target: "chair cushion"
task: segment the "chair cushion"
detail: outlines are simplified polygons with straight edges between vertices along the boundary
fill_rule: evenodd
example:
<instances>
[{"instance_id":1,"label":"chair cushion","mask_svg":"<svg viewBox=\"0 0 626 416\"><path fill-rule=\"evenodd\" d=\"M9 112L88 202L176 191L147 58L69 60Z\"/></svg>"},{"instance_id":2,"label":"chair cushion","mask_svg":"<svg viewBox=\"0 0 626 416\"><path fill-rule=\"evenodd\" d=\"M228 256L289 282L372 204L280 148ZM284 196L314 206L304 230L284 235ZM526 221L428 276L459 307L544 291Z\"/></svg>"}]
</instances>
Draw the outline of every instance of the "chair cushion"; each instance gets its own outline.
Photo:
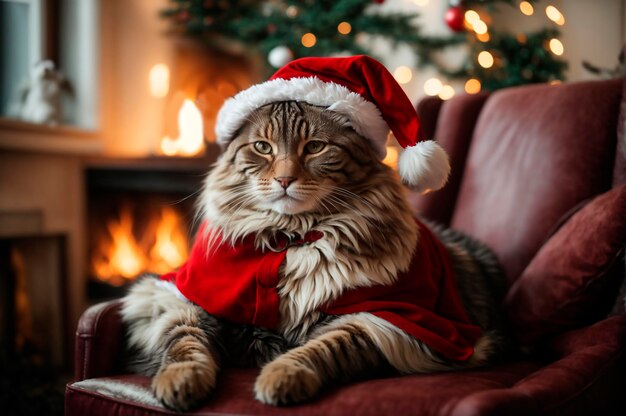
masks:
<instances>
[{"instance_id":1,"label":"chair cushion","mask_svg":"<svg viewBox=\"0 0 626 416\"><path fill-rule=\"evenodd\" d=\"M541 359L518 361L484 369L436 374L414 375L362 381L339 387L331 388L314 401L293 407L276 407L264 405L253 399L253 385L259 369L227 369L221 373L215 394L192 414L207 415L257 414L262 415L388 415L399 414L463 416L492 415L564 414L569 416L591 414L624 414L623 383L626 366L624 343L626 339L626 315L604 320L592 326L559 335L544 345ZM67 385L65 400L66 415L173 415L177 414L161 407L112 396L101 391L82 387L77 382ZM133 375L119 375L90 381L111 381L128 384L147 391L150 383L149 378Z\"/></svg>"},{"instance_id":2,"label":"chair cushion","mask_svg":"<svg viewBox=\"0 0 626 416\"><path fill-rule=\"evenodd\" d=\"M407 376L368 380L330 389L315 401L294 407L275 407L262 404L254 399L253 386L259 369L228 369L221 374L216 392L196 413L202 414L221 415L245 414L252 415L344 415L348 414L363 415L417 414L428 415L447 413L466 397L477 392L510 387L542 367L537 363L525 361L505 365L491 369L439 374ZM107 415L139 415L149 411L153 414L176 414L160 406L139 403L135 400L123 399L107 392L102 388L82 387L81 383L69 384L66 393L66 414L86 415L90 414ZM88 381L109 381L127 384L149 391L150 380L144 376L121 375L102 379L93 379Z\"/></svg>"},{"instance_id":3,"label":"chair cushion","mask_svg":"<svg viewBox=\"0 0 626 416\"><path fill-rule=\"evenodd\" d=\"M623 254L626 241L626 184L595 198L565 222L561 228L547 241L511 288L505 301L505 305L520 340L526 344L535 342L543 336L582 326L594 321L610 310L619 284L623 275Z\"/></svg>"}]
</instances>

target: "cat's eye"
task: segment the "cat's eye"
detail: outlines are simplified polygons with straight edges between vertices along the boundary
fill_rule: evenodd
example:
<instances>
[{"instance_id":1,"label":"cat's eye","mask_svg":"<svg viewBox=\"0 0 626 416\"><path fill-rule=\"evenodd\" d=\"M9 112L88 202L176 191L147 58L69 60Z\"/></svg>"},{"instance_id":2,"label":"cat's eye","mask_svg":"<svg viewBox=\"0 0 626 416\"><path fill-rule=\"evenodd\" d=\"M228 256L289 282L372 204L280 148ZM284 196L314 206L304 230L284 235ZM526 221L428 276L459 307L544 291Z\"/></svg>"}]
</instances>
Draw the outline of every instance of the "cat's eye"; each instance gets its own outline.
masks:
<instances>
[{"instance_id":1,"label":"cat's eye","mask_svg":"<svg viewBox=\"0 0 626 416\"><path fill-rule=\"evenodd\" d=\"M254 147L259 153L264 154L270 154L272 151L272 147L268 142L264 141L258 141L254 143Z\"/></svg>"},{"instance_id":2,"label":"cat's eye","mask_svg":"<svg viewBox=\"0 0 626 416\"><path fill-rule=\"evenodd\" d=\"M326 145L326 143L318 140L314 140L306 143L305 148L306 153L310 154L314 154L318 153L322 151Z\"/></svg>"}]
</instances>

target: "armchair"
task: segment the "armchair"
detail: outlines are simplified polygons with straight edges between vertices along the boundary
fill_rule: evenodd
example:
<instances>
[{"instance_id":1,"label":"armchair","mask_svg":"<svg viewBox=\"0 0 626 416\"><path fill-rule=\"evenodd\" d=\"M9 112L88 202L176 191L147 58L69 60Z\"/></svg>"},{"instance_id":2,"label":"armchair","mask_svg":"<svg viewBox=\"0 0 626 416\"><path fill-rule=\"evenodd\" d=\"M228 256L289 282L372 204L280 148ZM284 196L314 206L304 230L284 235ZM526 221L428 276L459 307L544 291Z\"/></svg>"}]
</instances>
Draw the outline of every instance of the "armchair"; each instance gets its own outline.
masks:
<instances>
[{"instance_id":1,"label":"armchair","mask_svg":"<svg viewBox=\"0 0 626 416\"><path fill-rule=\"evenodd\" d=\"M416 212L474 236L492 247L503 264L510 286L505 305L515 335L529 353L501 365L468 371L367 380L331 389L315 400L297 407L277 408L255 402L252 391L257 369L227 369L221 374L217 390L195 414L375 415L388 414L452 415L608 414L626 414L626 355L626 314L618 294L624 279L624 248L626 244L626 104L622 104L624 79L548 86L544 85L527 86L472 96L460 96L443 103L429 97L417 106L425 126L450 154L453 170L448 187L438 193L410 197ZM125 373L119 364L123 335L117 300L87 309L79 323L76 338L75 382L66 387L66 415L98 414L103 415L175 414L149 400L120 398L115 392L100 389L91 381L106 379L141 388L150 388L148 378Z\"/></svg>"}]
</instances>

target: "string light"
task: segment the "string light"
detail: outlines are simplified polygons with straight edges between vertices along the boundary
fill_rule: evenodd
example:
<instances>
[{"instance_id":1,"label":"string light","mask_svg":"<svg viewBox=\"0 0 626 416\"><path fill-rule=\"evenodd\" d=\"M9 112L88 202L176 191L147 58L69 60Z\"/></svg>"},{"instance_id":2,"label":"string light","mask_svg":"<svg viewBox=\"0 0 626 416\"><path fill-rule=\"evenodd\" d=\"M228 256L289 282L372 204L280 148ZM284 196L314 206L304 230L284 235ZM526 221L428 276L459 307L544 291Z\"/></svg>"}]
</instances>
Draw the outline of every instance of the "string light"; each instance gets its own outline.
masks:
<instances>
[{"instance_id":1,"label":"string light","mask_svg":"<svg viewBox=\"0 0 626 416\"><path fill-rule=\"evenodd\" d=\"M350 33L352 29L352 27L350 23L344 21L344 22L339 23L339 24L337 27L337 31L341 34L346 35Z\"/></svg>"},{"instance_id":2,"label":"string light","mask_svg":"<svg viewBox=\"0 0 626 416\"><path fill-rule=\"evenodd\" d=\"M494 59L492 54L490 52L486 51L481 51L483 52L480 52L477 58L480 66L487 69L492 67L494 63Z\"/></svg>"},{"instance_id":3,"label":"string light","mask_svg":"<svg viewBox=\"0 0 626 416\"><path fill-rule=\"evenodd\" d=\"M554 38L549 41L549 47L552 52L553 53L558 56L562 55L564 52L564 47L562 43L559 39Z\"/></svg>"},{"instance_id":4,"label":"string light","mask_svg":"<svg viewBox=\"0 0 626 416\"><path fill-rule=\"evenodd\" d=\"M489 33L485 33L483 34L477 34L476 38L480 41L483 42L487 42L490 40L490 36Z\"/></svg>"},{"instance_id":5,"label":"string light","mask_svg":"<svg viewBox=\"0 0 626 416\"><path fill-rule=\"evenodd\" d=\"M481 84L479 80L474 78L471 78L466 81L464 89L465 89L466 93L471 94L476 94L481 91Z\"/></svg>"},{"instance_id":6,"label":"string light","mask_svg":"<svg viewBox=\"0 0 626 416\"><path fill-rule=\"evenodd\" d=\"M431 96L435 96L439 94L443 86L442 82L438 79L436 78L432 78L427 80L424 84L424 90L425 94Z\"/></svg>"},{"instance_id":7,"label":"string light","mask_svg":"<svg viewBox=\"0 0 626 416\"><path fill-rule=\"evenodd\" d=\"M412 72L410 68L406 66L400 66L395 69L395 70L393 74L394 77L398 83L402 84L406 84L410 82L412 78Z\"/></svg>"},{"instance_id":8,"label":"string light","mask_svg":"<svg viewBox=\"0 0 626 416\"><path fill-rule=\"evenodd\" d=\"M309 32L304 34L301 39L301 42L303 46L308 48L312 47L316 44L317 40L315 35L314 34Z\"/></svg>"},{"instance_id":9,"label":"string light","mask_svg":"<svg viewBox=\"0 0 626 416\"><path fill-rule=\"evenodd\" d=\"M297 7L295 6L288 6L286 10L286 14L287 16L292 18L296 17L299 13L299 11Z\"/></svg>"},{"instance_id":10,"label":"string light","mask_svg":"<svg viewBox=\"0 0 626 416\"><path fill-rule=\"evenodd\" d=\"M534 6L533 8L532 4L527 1L522 1L519 5L520 10L524 15L529 16L533 15L534 11Z\"/></svg>"},{"instance_id":11,"label":"string light","mask_svg":"<svg viewBox=\"0 0 626 416\"><path fill-rule=\"evenodd\" d=\"M454 97L455 93L454 88L451 86L446 84L442 86L441 90L438 95L442 100L448 100Z\"/></svg>"},{"instance_id":12,"label":"string light","mask_svg":"<svg viewBox=\"0 0 626 416\"><path fill-rule=\"evenodd\" d=\"M486 23L481 20L479 20L473 24L473 28L476 33L480 35L483 35L487 33L488 29Z\"/></svg>"},{"instance_id":13,"label":"string light","mask_svg":"<svg viewBox=\"0 0 626 416\"><path fill-rule=\"evenodd\" d=\"M561 26L565 24L565 19L563 15L555 6L551 5L550 5L546 7L545 12L548 18L554 22L558 25L562 25Z\"/></svg>"},{"instance_id":14,"label":"string light","mask_svg":"<svg viewBox=\"0 0 626 416\"><path fill-rule=\"evenodd\" d=\"M481 20L479 14L474 10L469 9L465 13L465 20L471 24L472 26L477 22Z\"/></svg>"}]
</instances>

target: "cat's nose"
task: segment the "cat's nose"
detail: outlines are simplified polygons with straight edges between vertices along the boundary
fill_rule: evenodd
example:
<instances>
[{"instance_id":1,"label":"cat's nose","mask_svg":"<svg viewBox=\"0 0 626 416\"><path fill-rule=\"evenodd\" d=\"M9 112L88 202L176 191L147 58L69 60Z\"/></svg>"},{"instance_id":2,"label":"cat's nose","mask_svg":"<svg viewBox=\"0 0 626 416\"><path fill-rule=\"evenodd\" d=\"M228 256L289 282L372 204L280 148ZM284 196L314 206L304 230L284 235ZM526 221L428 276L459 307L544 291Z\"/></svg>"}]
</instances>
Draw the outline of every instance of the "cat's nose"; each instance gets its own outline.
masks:
<instances>
[{"instance_id":1,"label":"cat's nose","mask_svg":"<svg viewBox=\"0 0 626 416\"><path fill-rule=\"evenodd\" d=\"M291 183L293 183L296 179L296 177L288 176L281 176L279 177L275 177L274 179L280 184L283 189L287 189Z\"/></svg>"}]
</instances>

